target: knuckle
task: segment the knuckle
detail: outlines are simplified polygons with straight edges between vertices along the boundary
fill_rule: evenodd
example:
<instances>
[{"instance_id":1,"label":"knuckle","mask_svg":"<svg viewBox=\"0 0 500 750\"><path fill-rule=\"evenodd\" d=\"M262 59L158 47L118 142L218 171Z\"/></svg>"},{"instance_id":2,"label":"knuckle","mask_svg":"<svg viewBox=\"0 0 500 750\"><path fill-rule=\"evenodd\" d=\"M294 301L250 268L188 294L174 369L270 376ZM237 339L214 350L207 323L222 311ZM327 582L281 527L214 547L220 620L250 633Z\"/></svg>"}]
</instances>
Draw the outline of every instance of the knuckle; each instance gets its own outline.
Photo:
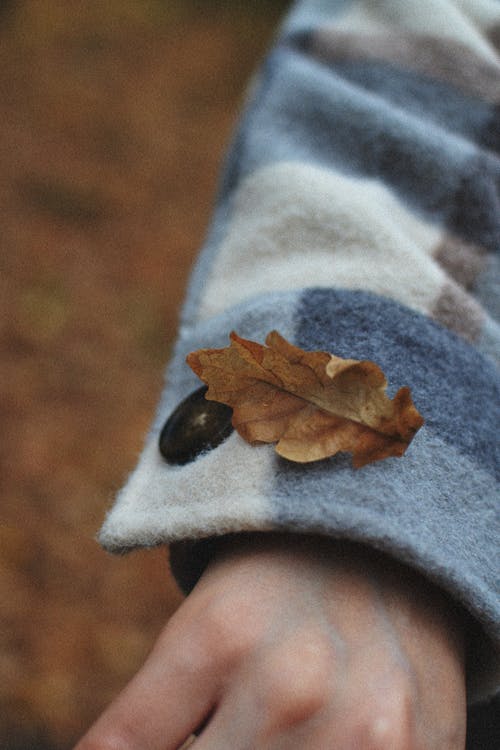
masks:
<instances>
[{"instance_id":1,"label":"knuckle","mask_svg":"<svg viewBox=\"0 0 500 750\"><path fill-rule=\"evenodd\" d=\"M285 649L268 660L262 674L263 684L263 694L266 699L268 715L272 729L291 727L308 721L325 709L330 699L331 671L329 660L322 660L319 653L323 651L323 645L309 643L300 648Z\"/></svg>"},{"instance_id":2,"label":"knuckle","mask_svg":"<svg viewBox=\"0 0 500 750\"><path fill-rule=\"evenodd\" d=\"M364 731L365 745L371 750L410 750L414 746L415 728L414 700L408 685L403 684L398 689L394 688L385 693L382 703L372 706L371 713L365 723Z\"/></svg>"},{"instance_id":3,"label":"knuckle","mask_svg":"<svg viewBox=\"0 0 500 750\"><path fill-rule=\"evenodd\" d=\"M401 725L397 717L381 715L368 722L365 738L367 740L363 746L370 750L409 750L413 747L412 740L413 733L410 731L409 727Z\"/></svg>"},{"instance_id":4,"label":"knuckle","mask_svg":"<svg viewBox=\"0 0 500 750\"><path fill-rule=\"evenodd\" d=\"M216 657L215 648L211 647L204 635L198 631L194 632L188 631L180 638L175 642L169 650L169 666L172 672L179 677L194 678L198 675L209 674L216 668Z\"/></svg>"},{"instance_id":5,"label":"knuckle","mask_svg":"<svg viewBox=\"0 0 500 750\"><path fill-rule=\"evenodd\" d=\"M203 609L198 610L195 617L191 616L178 617L171 623L171 627L164 632L157 645L159 649L169 654L170 663L181 673L202 672L208 673L224 669L229 672L253 650L258 642L263 630L263 625L254 609L244 599L231 593L225 596L218 595L204 601Z\"/></svg>"},{"instance_id":6,"label":"knuckle","mask_svg":"<svg viewBox=\"0 0 500 750\"><path fill-rule=\"evenodd\" d=\"M210 604L204 615L201 640L203 649L209 658L215 659L229 668L235 663L244 658L254 647L258 639L258 628L255 618L255 613L252 614L231 599L226 601L220 600Z\"/></svg>"},{"instance_id":7,"label":"knuckle","mask_svg":"<svg viewBox=\"0 0 500 750\"><path fill-rule=\"evenodd\" d=\"M306 722L322 711L326 704L326 700L322 692L318 689L313 689L309 686L306 687L298 681L290 682L275 679L267 701L268 715L273 728L288 728Z\"/></svg>"},{"instance_id":8,"label":"knuckle","mask_svg":"<svg viewBox=\"0 0 500 750\"><path fill-rule=\"evenodd\" d=\"M208 602L203 610L198 615L175 623L175 627L165 633L163 642L159 643L159 648L169 654L169 662L178 674L207 673L225 667L230 668L231 662L237 660L245 651L248 646L247 629L240 626L240 617L236 609L217 599Z\"/></svg>"}]
</instances>

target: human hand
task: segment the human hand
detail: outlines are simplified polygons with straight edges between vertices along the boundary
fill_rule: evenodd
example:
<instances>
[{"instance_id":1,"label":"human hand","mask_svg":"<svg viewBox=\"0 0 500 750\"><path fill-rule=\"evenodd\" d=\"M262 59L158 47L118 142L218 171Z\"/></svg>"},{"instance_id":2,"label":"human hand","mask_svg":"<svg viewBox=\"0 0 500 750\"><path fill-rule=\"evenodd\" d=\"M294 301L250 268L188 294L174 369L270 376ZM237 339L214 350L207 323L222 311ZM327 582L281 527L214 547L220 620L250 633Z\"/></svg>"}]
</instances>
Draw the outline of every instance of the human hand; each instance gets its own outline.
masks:
<instances>
[{"instance_id":1,"label":"human hand","mask_svg":"<svg viewBox=\"0 0 500 750\"><path fill-rule=\"evenodd\" d=\"M227 538L215 560L165 628L143 667L77 746L76 750L178 750L191 733L204 724L201 734L192 745L192 750L449 750L465 749L465 686L461 627L446 598L418 575L392 560L356 545L301 536L262 534Z\"/></svg>"}]
</instances>

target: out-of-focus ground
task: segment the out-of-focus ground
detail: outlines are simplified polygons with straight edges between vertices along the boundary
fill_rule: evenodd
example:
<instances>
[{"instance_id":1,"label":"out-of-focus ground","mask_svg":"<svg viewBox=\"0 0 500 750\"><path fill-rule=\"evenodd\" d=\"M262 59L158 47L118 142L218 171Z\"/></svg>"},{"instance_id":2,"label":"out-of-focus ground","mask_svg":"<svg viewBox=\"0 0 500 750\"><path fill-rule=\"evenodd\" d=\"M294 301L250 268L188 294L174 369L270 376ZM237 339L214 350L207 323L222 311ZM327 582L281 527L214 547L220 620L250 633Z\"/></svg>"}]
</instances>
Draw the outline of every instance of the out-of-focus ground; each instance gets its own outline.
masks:
<instances>
[{"instance_id":1,"label":"out-of-focus ground","mask_svg":"<svg viewBox=\"0 0 500 750\"><path fill-rule=\"evenodd\" d=\"M140 665L161 626L181 600L168 575L165 550L141 552L117 560L100 550L93 539L112 497L134 464L162 386L163 369L176 328L177 313L192 260L201 244L210 214L222 151L235 120L245 83L270 40L286 1L252 3L160 0L12 1L0 5L0 232L1 392L0 629L0 750L70 746Z\"/></svg>"}]
</instances>

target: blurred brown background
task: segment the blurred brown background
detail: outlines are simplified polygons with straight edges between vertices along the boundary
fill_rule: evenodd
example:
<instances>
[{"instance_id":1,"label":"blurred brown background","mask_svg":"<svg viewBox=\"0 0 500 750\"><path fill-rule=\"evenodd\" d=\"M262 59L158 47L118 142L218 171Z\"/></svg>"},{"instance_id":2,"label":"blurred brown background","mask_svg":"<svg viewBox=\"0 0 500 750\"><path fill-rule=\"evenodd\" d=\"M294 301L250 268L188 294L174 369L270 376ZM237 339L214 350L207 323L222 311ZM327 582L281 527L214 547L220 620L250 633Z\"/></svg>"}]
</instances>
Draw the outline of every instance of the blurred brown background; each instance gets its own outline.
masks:
<instances>
[{"instance_id":1,"label":"blurred brown background","mask_svg":"<svg viewBox=\"0 0 500 750\"><path fill-rule=\"evenodd\" d=\"M104 554L93 540L107 507L138 455L162 386L162 376L189 270L209 220L221 155L238 111L244 85L269 42L286 0L243 2L152 0L3 0L0 6L0 229L1 382L0 641L0 750L69 747L140 665L160 628L181 599L168 575L165 551L140 552L119 560Z\"/></svg>"}]
</instances>

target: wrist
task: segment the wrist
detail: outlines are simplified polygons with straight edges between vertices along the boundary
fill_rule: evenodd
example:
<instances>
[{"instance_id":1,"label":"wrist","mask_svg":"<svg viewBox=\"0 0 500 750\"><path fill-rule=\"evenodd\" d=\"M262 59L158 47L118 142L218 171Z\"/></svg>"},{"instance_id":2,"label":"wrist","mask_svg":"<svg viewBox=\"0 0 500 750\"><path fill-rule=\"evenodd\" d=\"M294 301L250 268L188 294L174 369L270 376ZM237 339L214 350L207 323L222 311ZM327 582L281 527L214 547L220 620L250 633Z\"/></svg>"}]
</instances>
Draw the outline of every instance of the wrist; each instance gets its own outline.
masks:
<instances>
[{"instance_id":1,"label":"wrist","mask_svg":"<svg viewBox=\"0 0 500 750\"><path fill-rule=\"evenodd\" d=\"M467 616L453 599L423 575L386 554L355 542L313 535L265 532L226 535L215 541L212 558L203 576L220 575L237 568L254 569L256 575L276 578L276 585L282 585L285 580L307 572L312 579L325 583L335 606L341 606L338 600L339 587L351 598L370 598L374 604L390 614L402 632L411 630L430 635L443 646L457 665L457 669L463 673L465 668L465 636Z\"/></svg>"}]
</instances>

